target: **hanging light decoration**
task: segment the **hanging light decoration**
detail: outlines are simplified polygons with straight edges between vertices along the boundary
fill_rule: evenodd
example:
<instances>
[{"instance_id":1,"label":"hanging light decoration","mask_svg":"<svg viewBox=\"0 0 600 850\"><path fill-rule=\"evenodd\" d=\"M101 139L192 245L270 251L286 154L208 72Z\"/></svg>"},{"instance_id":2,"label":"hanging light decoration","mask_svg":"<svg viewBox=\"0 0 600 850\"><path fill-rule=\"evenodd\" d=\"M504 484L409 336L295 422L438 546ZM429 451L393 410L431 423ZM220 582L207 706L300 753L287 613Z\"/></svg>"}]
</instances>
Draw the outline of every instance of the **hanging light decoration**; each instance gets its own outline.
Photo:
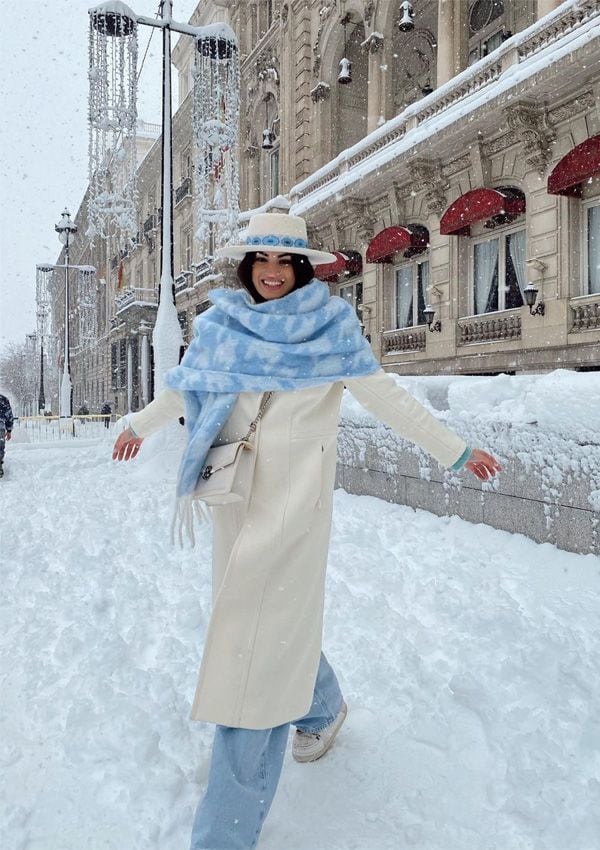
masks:
<instances>
[{"instance_id":1,"label":"hanging light decoration","mask_svg":"<svg viewBox=\"0 0 600 850\"><path fill-rule=\"evenodd\" d=\"M263 131L263 135L262 150L272 150L274 146L274 133L270 128L269 123L268 106L269 98L268 95L265 99L265 128Z\"/></svg>"},{"instance_id":2,"label":"hanging light decoration","mask_svg":"<svg viewBox=\"0 0 600 850\"><path fill-rule=\"evenodd\" d=\"M352 63L347 57L347 38L346 27L350 20L349 14L342 19L342 23L344 28L344 55L340 62L340 71L337 79L338 83L344 85L352 83Z\"/></svg>"},{"instance_id":3,"label":"hanging light decoration","mask_svg":"<svg viewBox=\"0 0 600 850\"><path fill-rule=\"evenodd\" d=\"M136 180L137 64L138 42L137 21L135 13L119 0L114 0L89 9L89 188L88 211L89 227L86 235L92 239L96 236L120 235L133 236L136 231Z\"/></svg>"},{"instance_id":4,"label":"hanging light decoration","mask_svg":"<svg viewBox=\"0 0 600 850\"><path fill-rule=\"evenodd\" d=\"M401 32L411 32L414 28L414 10L412 4L407 0L403 0L400 7L401 15L398 25Z\"/></svg>"},{"instance_id":5,"label":"hanging light decoration","mask_svg":"<svg viewBox=\"0 0 600 850\"><path fill-rule=\"evenodd\" d=\"M79 267L79 278L77 286L77 315L78 346L82 348L94 342L97 338L98 333L97 320L98 310L96 276L96 270L93 266Z\"/></svg>"},{"instance_id":6,"label":"hanging light decoration","mask_svg":"<svg viewBox=\"0 0 600 850\"><path fill-rule=\"evenodd\" d=\"M196 179L195 205L198 224L195 237L205 245L213 236L215 248L236 237L238 230L239 200L239 171L237 150L238 146L240 101L239 97L240 75L238 45L233 31L227 25L220 24L205 28L197 39L197 47L194 71L193 107L194 159Z\"/></svg>"}]
</instances>

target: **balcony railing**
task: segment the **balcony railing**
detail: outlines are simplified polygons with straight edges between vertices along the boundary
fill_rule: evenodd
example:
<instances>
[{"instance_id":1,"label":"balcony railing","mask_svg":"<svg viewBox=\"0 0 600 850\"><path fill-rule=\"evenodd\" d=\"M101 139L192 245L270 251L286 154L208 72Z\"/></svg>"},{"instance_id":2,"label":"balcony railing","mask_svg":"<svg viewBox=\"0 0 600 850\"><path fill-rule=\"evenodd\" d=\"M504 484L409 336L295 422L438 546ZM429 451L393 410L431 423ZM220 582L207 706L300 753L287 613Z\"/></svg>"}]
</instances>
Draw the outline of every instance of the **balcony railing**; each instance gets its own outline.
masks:
<instances>
[{"instance_id":1,"label":"balcony railing","mask_svg":"<svg viewBox=\"0 0 600 850\"><path fill-rule=\"evenodd\" d=\"M516 340L521 338L521 315L512 314L488 318L474 317L466 319L460 319L458 325L458 345L468 345L495 341Z\"/></svg>"},{"instance_id":2,"label":"balcony railing","mask_svg":"<svg viewBox=\"0 0 600 850\"><path fill-rule=\"evenodd\" d=\"M193 272L189 270L184 270L176 277L175 282L175 292L179 293L187 289L192 287Z\"/></svg>"},{"instance_id":3,"label":"balcony railing","mask_svg":"<svg viewBox=\"0 0 600 850\"><path fill-rule=\"evenodd\" d=\"M207 258L197 263L192 264L195 271L195 283L199 283L209 275L213 273L213 270L211 264L211 259Z\"/></svg>"},{"instance_id":4,"label":"balcony railing","mask_svg":"<svg viewBox=\"0 0 600 850\"><path fill-rule=\"evenodd\" d=\"M175 191L175 205L177 205L187 197L191 197L192 191L192 182L190 177L185 177L183 181L179 187Z\"/></svg>"},{"instance_id":5,"label":"balcony railing","mask_svg":"<svg viewBox=\"0 0 600 850\"><path fill-rule=\"evenodd\" d=\"M155 306L157 303L157 292L155 289L141 288L127 288L120 291L115 297L115 302L117 309L117 313L135 304L140 305L148 305Z\"/></svg>"},{"instance_id":6,"label":"balcony railing","mask_svg":"<svg viewBox=\"0 0 600 850\"><path fill-rule=\"evenodd\" d=\"M426 331L415 328L388 331L383 334L382 347L384 355L402 352L424 351L426 348Z\"/></svg>"},{"instance_id":7,"label":"balcony railing","mask_svg":"<svg viewBox=\"0 0 600 850\"><path fill-rule=\"evenodd\" d=\"M156 229L157 225L157 216L153 213L146 219L143 226L143 230L145 235L149 234Z\"/></svg>"},{"instance_id":8,"label":"balcony railing","mask_svg":"<svg viewBox=\"0 0 600 850\"><path fill-rule=\"evenodd\" d=\"M576 306L570 305L574 315L572 328L573 332L579 332L596 329L600 329L600 300Z\"/></svg>"},{"instance_id":9,"label":"balcony railing","mask_svg":"<svg viewBox=\"0 0 600 850\"><path fill-rule=\"evenodd\" d=\"M502 45L421 100L417 101L352 146L344 150L328 163L291 188L289 195L300 215L322 202L325 186L333 194L342 187L346 192L353 184L349 181L348 172L353 172L362 179L368 174L381 172L384 161L391 163L399 157L406 157L406 147L414 148L413 131L418 127L423 138L429 125L431 134L437 132L437 120L441 114L445 114L448 127L454 121L464 121L467 113L479 107L483 98L472 96L488 89L491 100L496 94L498 80L509 67L520 81L538 72L538 66L530 61L521 78L519 66L541 53L550 46L559 45L566 53L578 43L573 37L582 28L581 41L594 39L594 30L583 31L584 25L600 17L600 5L598 0L580 0L576 3L563 3L564 9L536 23L505 41Z\"/></svg>"}]
</instances>

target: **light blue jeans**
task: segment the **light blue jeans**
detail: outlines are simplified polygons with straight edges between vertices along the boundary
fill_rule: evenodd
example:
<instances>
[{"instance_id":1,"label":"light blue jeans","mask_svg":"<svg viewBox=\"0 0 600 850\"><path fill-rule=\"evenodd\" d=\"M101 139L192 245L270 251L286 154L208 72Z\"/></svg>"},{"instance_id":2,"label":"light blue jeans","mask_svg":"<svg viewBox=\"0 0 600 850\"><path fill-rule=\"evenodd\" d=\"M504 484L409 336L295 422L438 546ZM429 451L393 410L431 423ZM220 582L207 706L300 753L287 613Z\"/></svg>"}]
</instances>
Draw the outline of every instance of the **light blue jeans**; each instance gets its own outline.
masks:
<instances>
[{"instance_id":1,"label":"light blue jeans","mask_svg":"<svg viewBox=\"0 0 600 850\"><path fill-rule=\"evenodd\" d=\"M207 790L196 811L192 833L191 850L251 850L256 847L262 827L276 792L286 748L290 722L277 727L261 730L253 730L216 726ZM318 732L333 722L341 707L342 695L335 675L325 656L321 655L312 705L307 714L292 724L306 732Z\"/></svg>"}]
</instances>

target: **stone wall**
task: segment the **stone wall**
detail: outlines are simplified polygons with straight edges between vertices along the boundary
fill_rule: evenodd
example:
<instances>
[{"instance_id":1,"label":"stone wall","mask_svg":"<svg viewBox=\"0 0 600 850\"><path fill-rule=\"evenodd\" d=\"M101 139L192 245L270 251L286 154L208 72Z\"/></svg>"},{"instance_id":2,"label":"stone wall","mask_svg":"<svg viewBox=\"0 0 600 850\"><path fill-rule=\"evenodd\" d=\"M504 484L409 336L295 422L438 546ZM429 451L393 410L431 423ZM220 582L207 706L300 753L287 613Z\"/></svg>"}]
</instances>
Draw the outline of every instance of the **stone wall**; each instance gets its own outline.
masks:
<instances>
[{"instance_id":1,"label":"stone wall","mask_svg":"<svg viewBox=\"0 0 600 850\"><path fill-rule=\"evenodd\" d=\"M537 465L534 453L529 463L516 457L503 461L504 471L495 483L482 485L469 473L457 473L443 469L418 449L410 446L386 428L343 420L340 427L336 486L356 495L371 495L392 502L426 510L440 516L456 515L470 522L481 523L514 533L521 533L540 543L547 542L567 551L600 554L600 507L596 485L591 476L567 476L562 480L554 480Z\"/></svg>"}]
</instances>

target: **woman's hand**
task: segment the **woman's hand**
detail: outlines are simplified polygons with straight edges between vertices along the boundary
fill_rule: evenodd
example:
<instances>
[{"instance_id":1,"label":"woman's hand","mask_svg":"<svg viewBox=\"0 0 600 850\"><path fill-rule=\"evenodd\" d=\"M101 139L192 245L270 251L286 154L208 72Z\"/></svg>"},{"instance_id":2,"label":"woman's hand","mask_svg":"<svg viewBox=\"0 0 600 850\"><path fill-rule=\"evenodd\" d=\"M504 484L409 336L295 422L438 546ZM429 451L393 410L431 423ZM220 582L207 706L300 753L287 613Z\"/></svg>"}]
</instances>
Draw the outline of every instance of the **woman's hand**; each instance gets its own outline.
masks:
<instances>
[{"instance_id":1,"label":"woman's hand","mask_svg":"<svg viewBox=\"0 0 600 850\"><path fill-rule=\"evenodd\" d=\"M502 466L492 455L481 449L473 449L470 458L465 464L465 468L472 472L476 477L482 481L487 481L492 478L502 470Z\"/></svg>"},{"instance_id":2,"label":"woman's hand","mask_svg":"<svg viewBox=\"0 0 600 850\"><path fill-rule=\"evenodd\" d=\"M136 456L144 438L136 437L128 427L118 437L114 445L112 456L112 460L130 460Z\"/></svg>"}]
</instances>

